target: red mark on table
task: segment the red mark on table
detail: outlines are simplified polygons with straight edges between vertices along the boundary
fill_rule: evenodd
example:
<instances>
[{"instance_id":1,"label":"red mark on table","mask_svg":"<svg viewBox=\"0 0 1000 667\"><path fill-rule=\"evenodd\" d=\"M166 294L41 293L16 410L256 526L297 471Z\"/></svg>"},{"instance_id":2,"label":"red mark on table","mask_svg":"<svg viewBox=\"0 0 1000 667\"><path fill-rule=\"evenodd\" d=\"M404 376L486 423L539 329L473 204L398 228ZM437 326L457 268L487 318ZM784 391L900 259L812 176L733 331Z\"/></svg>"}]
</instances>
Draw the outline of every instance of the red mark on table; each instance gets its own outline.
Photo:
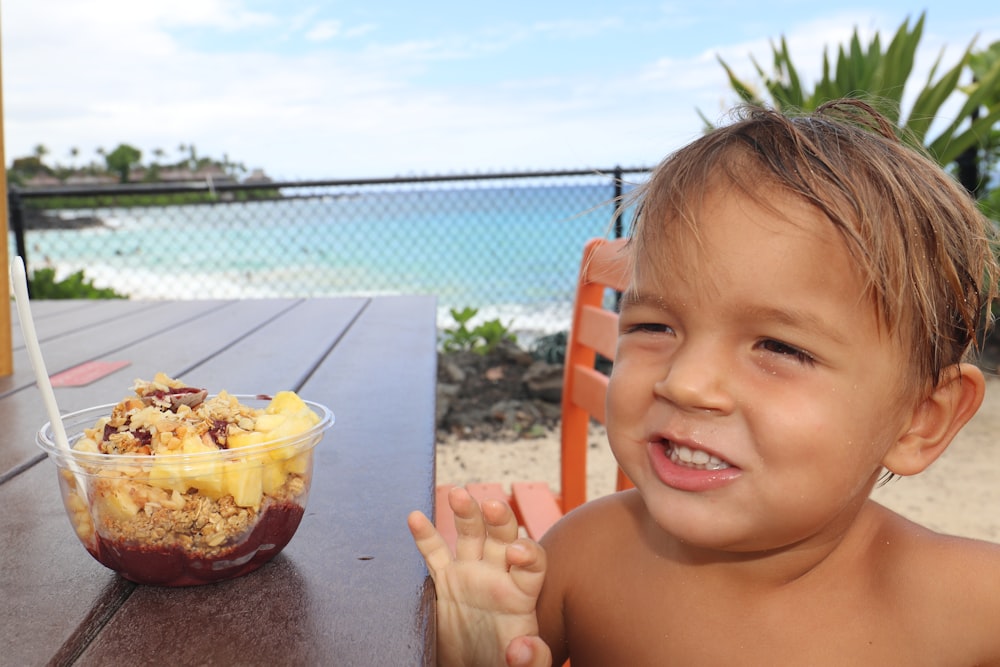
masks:
<instances>
[{"instance_id":1,"label":"red mark on table","mask_svg":"<svg viewBox=\"0 0 1000 667\"><path fill-rule=\"evenodd\" d=\"M88 361L66 370L50 376L51 384L55 387L76 387L86 385L130 364L130 361Z\"/></svg>"}]
</instances>

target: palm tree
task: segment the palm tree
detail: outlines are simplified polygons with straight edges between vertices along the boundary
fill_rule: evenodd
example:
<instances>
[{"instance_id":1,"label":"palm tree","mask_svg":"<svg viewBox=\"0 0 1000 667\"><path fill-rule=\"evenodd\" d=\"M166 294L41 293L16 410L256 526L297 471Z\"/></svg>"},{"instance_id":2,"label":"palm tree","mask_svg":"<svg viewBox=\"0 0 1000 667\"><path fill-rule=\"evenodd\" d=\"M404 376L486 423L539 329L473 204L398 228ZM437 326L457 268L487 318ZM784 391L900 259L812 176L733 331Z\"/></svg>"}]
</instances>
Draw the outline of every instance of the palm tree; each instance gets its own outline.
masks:
<instances>
[{"instance_id":1,"label":"palm tree","mask_svg":"<svg viewBox=\"0 0 1000 667\"><path fill-rule=\"evenodd\" d=\"M978 191L981 195L979 202L986 214L995 220L1000 221L1000 127L994 126L981 151L971 151L969 158L973 163L983 166L983 174L975 173L976 181L980 187ZM988 48L973 54L969 64L976 81L982 81L1000 62L1000 40L991 44ZM995 90L992 99L986 104L990 108L1000 107L1000 90Z\"/></svg>"},{"instance_id":2,"label":"palm tree","mask_svg":"<svg viewBox=\"0 0 1000 667\"><path fill-rule=\"evenodd\" d=\"M140 150L128 144L121 144L111 152L105 155L105 160L109 171L118 175L120 183L124 184L129 182L130 173L133 167L138 166L141 162L142 155Z\"/></svg>"},{"instance_id":3,"label":"palm tree","mask_svg":"<svg viewBox=\"0 0 1000 667\"><path fill-rule=\"evenodd\" d=\"M972 61L973 40L956 64L935 79L943 52L934 62L927 81L904 119L901 107L905 86L912 73L917 48L923 32L925 17L922 13L913 27L905 20L883 52L878 32L865 49L855 29L848 48L839 47L835 71L832 75L829 57L824 49L822 78L811 92L806 90L792 61L785 39L781 39L780 46L772 44L774 74L770 75L751 57L756 70L770 99L770 106L780 109L809 111L828 101L844 97L862 97L872 102L900 128L901 139L924 147L943 166L951 164L967 151L983 146L993 126L1000 121L1000 105L996 102L1000 89L1000 59L993 62L972 85L960 86L960 77ZM934 137L927 136L947 99L955 92L964 92L966 97L955 118ZM719 57L732 87L742 100L756 104L765 103L754 87L738 78L730 66ZM978 181L964 183L970 192L975 190ZM712 124L699 112L708 127Z\"/></svg>"}]
</instances>

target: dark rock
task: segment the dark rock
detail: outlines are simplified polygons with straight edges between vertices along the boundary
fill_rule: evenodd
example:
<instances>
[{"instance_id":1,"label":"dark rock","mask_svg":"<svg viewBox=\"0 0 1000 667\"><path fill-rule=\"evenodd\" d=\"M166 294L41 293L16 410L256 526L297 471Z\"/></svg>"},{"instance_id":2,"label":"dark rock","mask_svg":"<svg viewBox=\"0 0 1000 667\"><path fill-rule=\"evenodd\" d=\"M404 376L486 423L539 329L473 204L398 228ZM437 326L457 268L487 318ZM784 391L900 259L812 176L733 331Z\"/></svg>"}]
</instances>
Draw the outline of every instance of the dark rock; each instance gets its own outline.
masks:
<instances>
[{"instance_id":1,"label":"dark rock","mask_svg":"<svg viewBox=\"0 0 1000 667\"><path fill-rule=\"evenodd\" d=\"M557 396L554 403L533 392L524 380L529 371L537 378L531 382L550 399L556 395L551 383L552 376L561 376L561 367L531 370L537 364L531 354L511 345L504 344L487 354L467 352L440 353L438 363L437 427L440 439L448 435L466 439L497 440L511 440L538 435L557 427L560 416ZM539 385L544 374L549 379Z\"/></svg>"},{"instance_id":2,"label":"dark rock","mask_svg":"<svg viewBox=\"0 0 1000 667\"><path fill-rule=\"evenodd\" d=\"M461 364L455 359L442 355L439 359L440 364L438 376L444 376L450 382L459 385L465 382L466 376L466 372Z\"/></svg>"},{"instance_id":3,"label":"dark rock","mask_svg":"<svg viewBox=\"0 0 1000 667\"><path fill-rule=\"evenodd\" d=\"M523 378L527 390L532 397L553 403L559 403L561 400L563 384L563 366L541 361L535 361L525 372Z\"/></svg>"},{"instance_id":4,"label":"dark rock","mask_svg":"<svg viewBox=\"0 0 1000 667\"><path fill-rule=\"evenodd\" d=\"M439 425L451 409L452 403L461 389L460 384L448 384L439 382L437 385L436 396L436 421Z\"/></svg>"},{"instance_id":5,"label":"dark rock","mask_svg":"<svg viewBox=\"0 0 1000 667\"><path fill-rule=\"evenodd\" d=\"M529 352L520 348L516 344L505 341L498 345L490 355L494 357L513 364L526 367L531 365L534 361L533 355Z\"/></svg>"}]
</instances>

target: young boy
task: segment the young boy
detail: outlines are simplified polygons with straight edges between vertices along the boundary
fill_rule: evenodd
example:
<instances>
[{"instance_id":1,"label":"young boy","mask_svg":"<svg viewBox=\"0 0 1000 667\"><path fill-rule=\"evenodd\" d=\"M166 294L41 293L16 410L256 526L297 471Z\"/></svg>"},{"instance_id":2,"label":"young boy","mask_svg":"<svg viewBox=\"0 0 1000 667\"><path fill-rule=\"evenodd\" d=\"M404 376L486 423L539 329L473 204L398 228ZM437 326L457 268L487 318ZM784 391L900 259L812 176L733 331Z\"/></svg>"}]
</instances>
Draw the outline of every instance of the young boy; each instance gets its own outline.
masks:
<instances>
[{"instance_id":1,"label":"young boy","mask_svg":"<svg viewBox=\"0 0 1000 667\"><path fill-rule=\"evenodd\" d=\"M619 343L608 393L607 430L612 451L636 488L586 503L553 527L539 545L518 537L510 509L495 501L480 506L461 488L450 495L460 537L454 557L425 516L411 514L410 528L437 586L439 664L472 665L587 665L1000 665L1000 545L940 535L913 523L868 499L882 474L913 475L930 466L979 407L985 390L982 372L965 360L996 290L990 228L966 193L934 163L898 143L888 122L860 101L842 101L795 119L757 108L667 158L641 192L640 211L627 246L634 279L622 302Z\"/></svg>"}]
</instances>

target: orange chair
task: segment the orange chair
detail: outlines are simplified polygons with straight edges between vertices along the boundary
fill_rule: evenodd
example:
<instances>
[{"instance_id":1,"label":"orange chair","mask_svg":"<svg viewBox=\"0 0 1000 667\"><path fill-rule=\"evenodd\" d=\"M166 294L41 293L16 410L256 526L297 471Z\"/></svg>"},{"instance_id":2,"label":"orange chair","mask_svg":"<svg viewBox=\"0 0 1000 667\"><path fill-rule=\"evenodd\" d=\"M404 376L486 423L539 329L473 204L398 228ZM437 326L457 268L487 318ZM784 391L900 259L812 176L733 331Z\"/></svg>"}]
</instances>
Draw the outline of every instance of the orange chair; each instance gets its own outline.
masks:
<instances>
[{"instance_id":1,"label":"orange chair","mask_svg":"<svg viewBox=\"0 0 1000 667\"><path fill-rule=\"evenodd\" d=\"M613 361L618 338L618 314L604 307L606 289L621 291L627 286L629 277L623 251L625 239L608 240L598 238L586 242L574 302L572 323L566 352L561 410L561 493L555 493L545 482L513 482L509 493L498 483L482 483L465 485L478 501L495 498L508 502L529 537L537 540L563 515L586 501L586 463L590 419L605 424L605 400L609 378L595 368L597 354ZM436 490L435 525L454 550L456 537L453 514L446 498L453 485L439 485ZM616 490L632 487L620 469L617 474Z\"/></svg>"}]
</instances>

